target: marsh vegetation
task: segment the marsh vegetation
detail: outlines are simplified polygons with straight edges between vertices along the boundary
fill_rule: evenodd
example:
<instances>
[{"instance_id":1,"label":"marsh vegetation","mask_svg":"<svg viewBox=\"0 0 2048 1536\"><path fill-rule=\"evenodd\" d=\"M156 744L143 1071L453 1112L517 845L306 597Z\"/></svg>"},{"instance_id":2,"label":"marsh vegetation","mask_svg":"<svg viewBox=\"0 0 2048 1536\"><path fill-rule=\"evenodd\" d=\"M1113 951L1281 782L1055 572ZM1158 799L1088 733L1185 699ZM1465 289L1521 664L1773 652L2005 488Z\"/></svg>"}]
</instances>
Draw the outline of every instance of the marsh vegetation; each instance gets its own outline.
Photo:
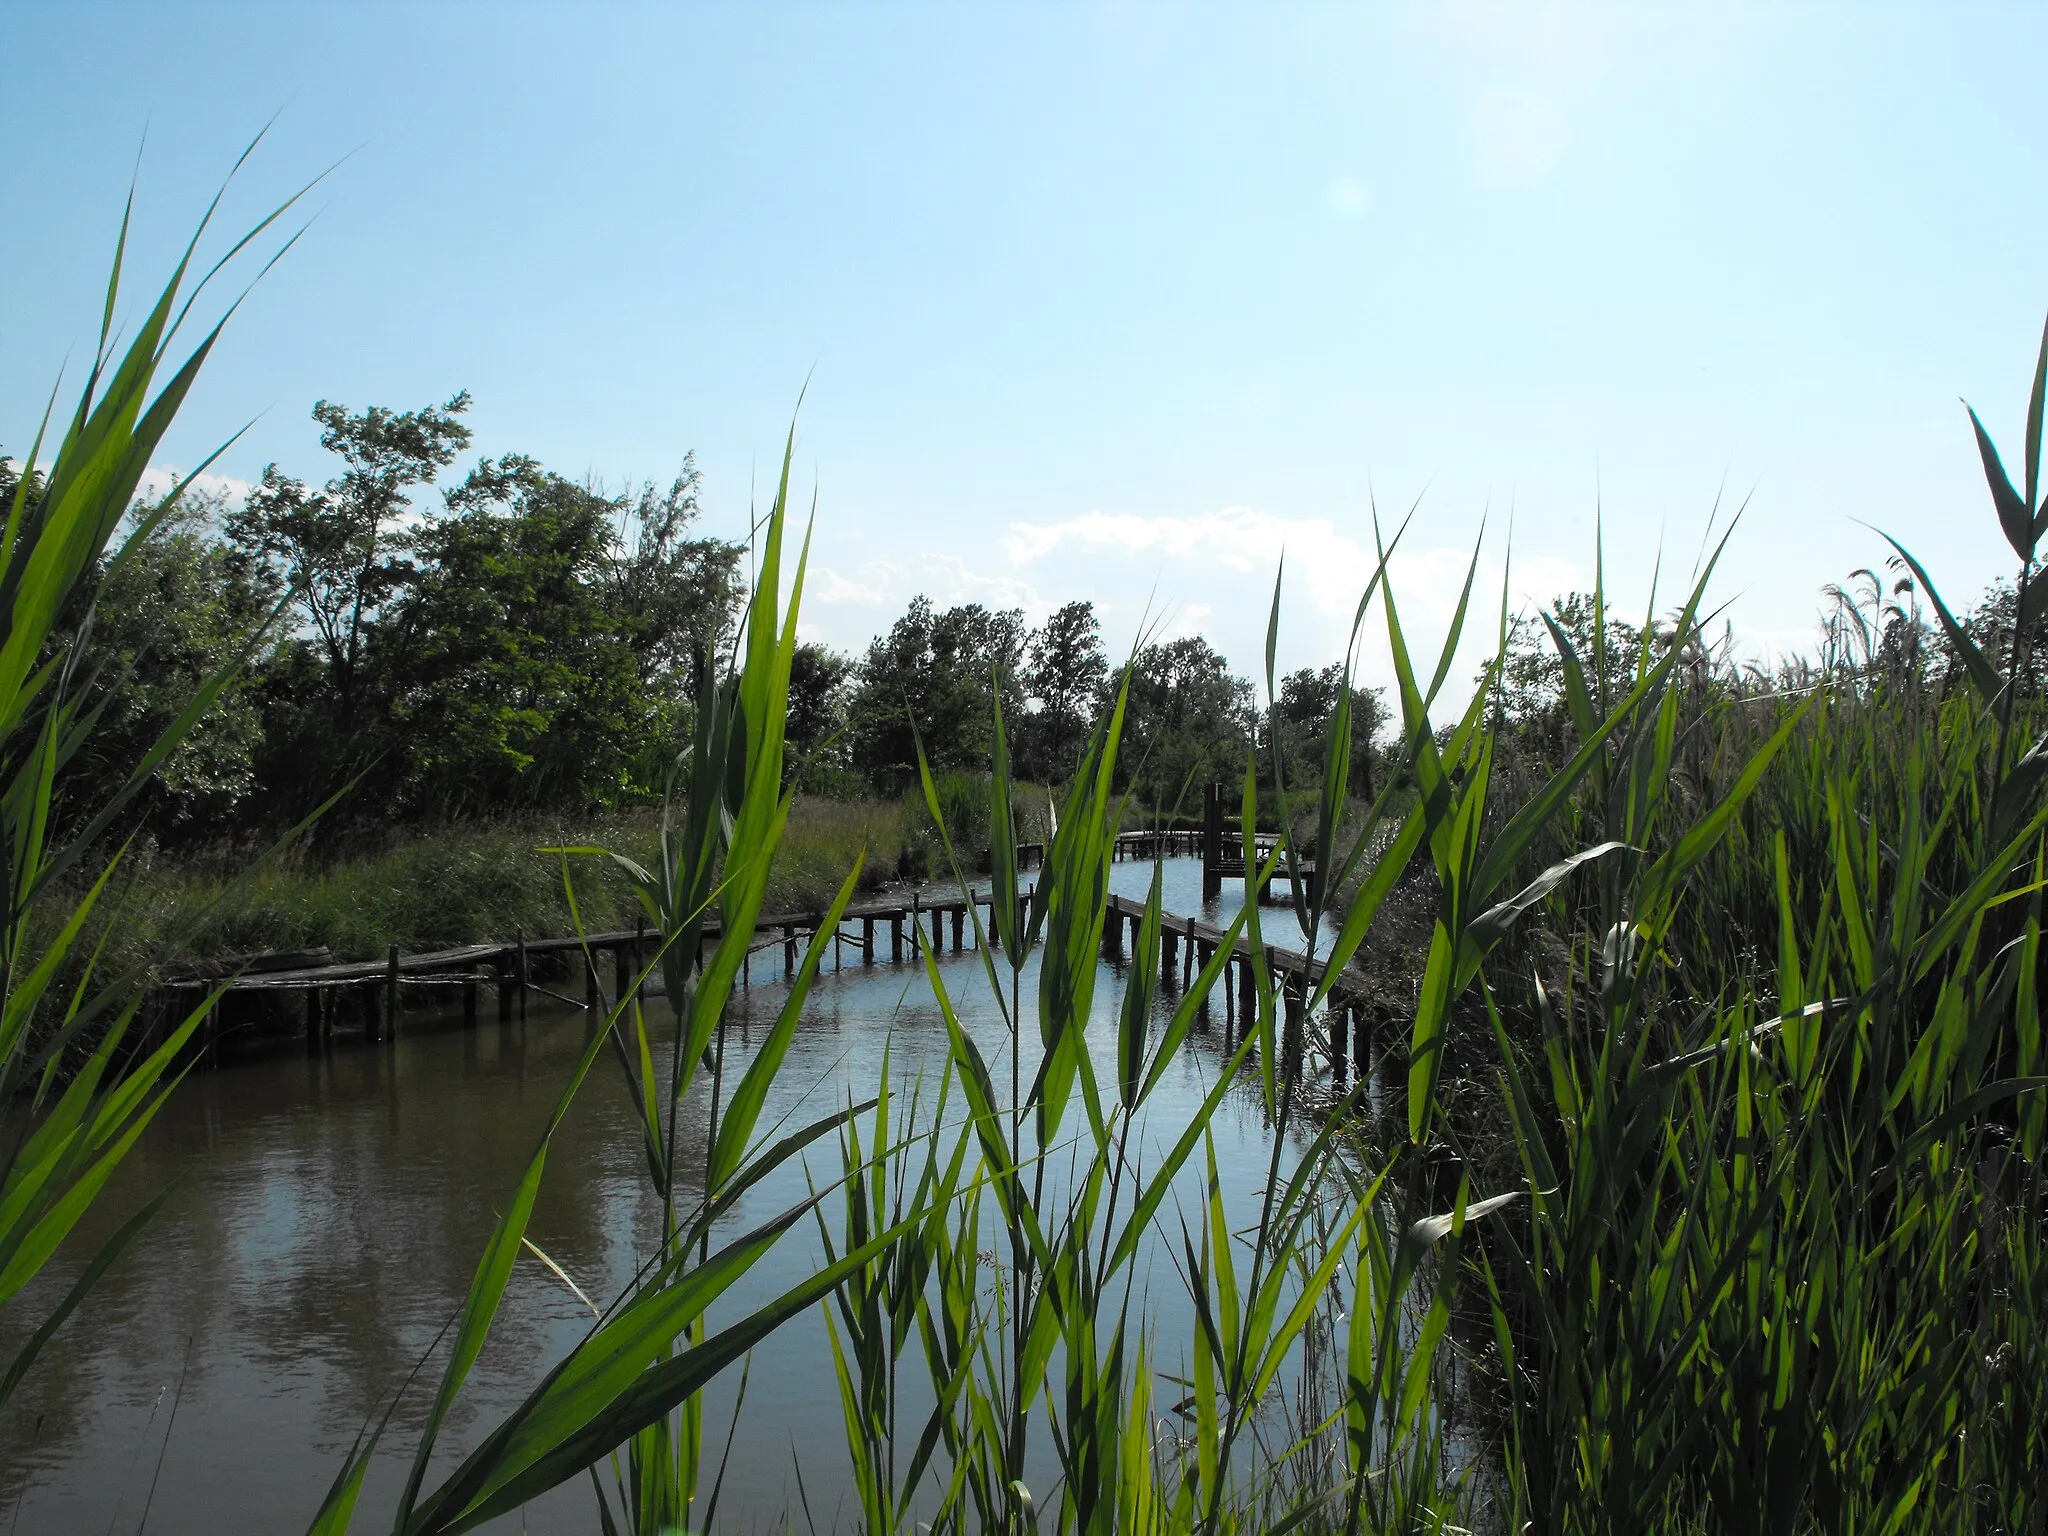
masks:
<instances>
[{"instance_id":1,"label":"marsh vegetation","mask_svg":"<svg viewBox=\"0 0 2048 1536\"><path fill-rule=\"evenodd\" d=\"M637 849L552 844L572 922L578 891L621 890L659 934L660 997L626 989L562 1070L556 1105L502 1191L464 1300L410 1374L398 1373L311 1512L316 1532L349 1529L372 1467L392 1469L394 1531L470 1530L572 1486L603 1531L724 1528L720 1470L731 1432L705 1406L779 1330L823 1313L845 1447L801 1445L795 1466L844 1457L856 1529L995 1531L2039 1531L2048 1515L2048 1290L2041 926L2048 862L2039 647L2044 337L2015 485L1977 428L1996 519L2016 562L2009 599L1959 619L1909 550L1872 593L1841 591L1817 660L1763 675L1711 642L1718 544L1685 587L1620 612L1604 586L1526 621L1472 585L1437 656L1412 654L1383 554L1305 750L1279 726L1284 680L1271 673L1229 771L1243 826L1284 832L1268 863L1313 857L1285 907L1242 906L1229 921L1251 955L1256 1005L1167 1124L1154 1111L1164 1083L1183 1080L1224 953L1175 994L1160 993L1161 882L1126 972L1100 963L1112 839L1131 813L1144 672L1114 671L1060 773L1042 870L1021 878L1014 704L993 667L981 742L994 914L970 964L922 966L944 1053L912 1082L882 1065L808 1116L770 1117L824 957L814 945L770 1020L736 1037L735 980L799 804L790 738L805 560L784 471L757 535L732 644L698 650L672 723L688 740ZM222 666L85 819L51 797L97 728L86 619L66 636L60 616L163 534L162 507L101 561L194 361L146 411L150 376L175 312L175 283L127 353L107 359L45 476L17 483L0 567L10 624L0 655L9 887L0 1073L25 1108L0 1187L0 1302L42 1270L175 1082L182 1035L143 1060L122 1046L140 978L94 970L51 1006L101 884L50 924L47 903L239 673ZM552 1265L530 1230L561 1126L593 1094L621 1095L641 1197L628 1214L634 1270L515 1402L469 1415L466 1396L515 1274ZM1290 991L1262 961L1269 941L1310 946L1338 972L1372 943L1394 901L1418 911L1409 1002L1362 1083L1306 1101L1328 983ZM144 1204L29 1327L0 1406L57 1327L91 1328L90 1287L152 1213ZM921 730L900 769L929 818L936 880L971 875ZM1370 624L1395 662L1388 741L1359 762L1373 727L1349 669ZM1266 1166L1249 1188L1221 1175L1216 1127L1233 1103L1255 1106ZM1488 624L1496 644L1469 702L1444 706L1464 629ZM806 1193L764 1214L758 1194L802 1170ZM800 1239L822 1254L795 1276L766 1261ZM858 854L834 872L841 908L864 879Z\"/></svg>"}]
</instances>

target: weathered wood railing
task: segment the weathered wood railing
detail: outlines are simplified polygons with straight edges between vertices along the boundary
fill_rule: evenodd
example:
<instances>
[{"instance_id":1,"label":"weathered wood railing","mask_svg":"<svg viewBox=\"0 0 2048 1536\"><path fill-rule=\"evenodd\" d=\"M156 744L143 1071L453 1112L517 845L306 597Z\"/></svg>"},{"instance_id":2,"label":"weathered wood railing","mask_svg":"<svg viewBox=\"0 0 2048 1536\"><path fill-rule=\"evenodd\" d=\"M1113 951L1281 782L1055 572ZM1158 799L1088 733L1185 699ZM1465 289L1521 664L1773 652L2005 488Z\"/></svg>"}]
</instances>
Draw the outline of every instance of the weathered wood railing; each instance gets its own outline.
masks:
<instances>
[{"instance_id":1,"label":"weathered wood railing","mask_svg":"<svg viewBox=\"0 0 2048 1536\"><path fill-rule=\"evenodd\" d=\"M1328 973L1328 964L1301 952L1268 944L1263 949L1264 961L1278 983L1284 1022L1282 1048L1287 1060L1298 1061L1306 1048L1326 1058L1337 1084L1345 1080L1349 1063L1369 1064L1385 1006L1362 973L1340 969L1330 987L1320 1037L1305 1039L1304 1000ZM1189 916L1163 913L1159 963L1163 985L1184 988L1213 959L1227 936L1227 929ZM1228 1043L1257 1009L1250 940L1240 935L1235 941L1218 988L1222 994ZM1136 947L1146 903L1112 894L1104 929L1104 957L1121 962Z\"/></svg>"},{"instance_id":2,"label":"weathered wood railing","mask_svg":"<svg viewBox=\"0 0 2048 1536\"><path fill-rule=\"evenodd\" d=\"M339 1027L358 1026L370 1040L388 1040L405 1001L423 991L460 989L465 1023L477 1022L481 989L493 989L501 1023L523 1015L528 994L535 992L596 1013L621 995L660 946L661 933L643 926L633 930L468 944L406 955L394 944L382 959L275 968L275 957L258 957L237 973L172 977L157 988L160 1017L216 987L225 990L206 1044L245 1019L249 1011L279 994L301 995L308 1046L318 1050ZM988 907L987 892L928 898L921 892L850 906L831 936L833 968L843 968L850 954L858 965L902 964L927 946L938 952L972 947L974 930L967 909ZM770 914L758 919L741 970L741 986L749 986L763 954L779 950L783 976L795 973L802 943L823 928L822 912ZM552 989L546 982L565 979L572 988L581 974L582 998ZM723 930L713 918L705 923L699 943L716 943Z\"/></svg>"},{"instance_id":3,"label":"weathered wood railing","mask_svg":"<svg viewBox=\"0 0 2048 1536\"><path fill-rule=\"evenodd\" d=\"M631 930L467 944L406 955L394 944L381 959L303 964L325 952L262 956L216 963L204 973L171 978L156 988L152 1011L160 1026L214 987L225 993L210 1022L204 1045L210 1057L221 1033L248 1024L259 1011L276 1017L282 995L297 994L308 1048L317 1052L345 1028L373 1041L390 1041L405 1004L426 995L459 991L465 1025L478 1022L482 990L491 989L500 1023L524 1017L529 994L538 993L598 1015L631 984L662 942L659 932L644 926ZM970 907L983 913L981 928L992 927L988 892L973 888L966 897L913 892L853 904L831 935L830 966L904 964L928 947L938 953L973 948L976 925L968 920ZM749 986L764 957L778 951L782 976L794 975L804 943L823 928L823 913L802 911L759 918L741 969L741 987ZM1223 930L1191 918L1172 916L1162 965L1179 964L1183 982L1220 944ZM1200 853L1202 833L1177 829L1119 835L1113 857L1130 860ZM1355 1016L1356 1049L1333 1033L1329 1054L1341 1077L1346 1054L1360 1061L1371 1029L1367 1011L1354 983L1341 976L1332 996L1331 1018ZM1240 939L1225 982L1225 1010L1233 1020L1248 1013L1252 982L1247 945ZM1105 928L1104 955L1122 957L1126 924L1135 932L1144 904L1112 896ZM1283 976L1320 980L1322 967L1289 950L1268 948L1269 963ZM716 943L722 928L715 918L705 923L699 943ZM1039 845L1022 845L1019 854L1043 854Z\"/></svg>"}]
</instances>

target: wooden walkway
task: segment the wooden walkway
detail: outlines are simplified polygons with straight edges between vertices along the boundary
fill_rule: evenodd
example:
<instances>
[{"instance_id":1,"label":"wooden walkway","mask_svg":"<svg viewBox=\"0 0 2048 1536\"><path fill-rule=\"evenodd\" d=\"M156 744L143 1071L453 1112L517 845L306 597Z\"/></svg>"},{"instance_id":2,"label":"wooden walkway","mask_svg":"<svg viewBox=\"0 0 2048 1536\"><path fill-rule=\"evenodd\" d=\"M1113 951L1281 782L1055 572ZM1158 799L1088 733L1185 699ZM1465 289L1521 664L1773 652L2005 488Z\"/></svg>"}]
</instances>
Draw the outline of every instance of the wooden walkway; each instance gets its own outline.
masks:
<instances>
[{"instance_id":1,"label":"wooden walkway","mask_svg":"<svg viewBox=\"0 0 2048 1536\"><path fill-rule=\"evenodd\" d=\"M660 933L642 926L636 930L470 944L406 955L394 944L383 959L276 968L275 957L259 957L228 979L207 1044L279 994L300 995L308 1047L318 1050L341 1028L357 1028L370 1040L389 1040L406 1004L434 991L459 990L466 1025L477 1022L481 988L492 988L500 1022L523 1017L529 992L599 1013L627 987L660 945ZM967 920L968 908L988 909L989 894L974 890L969 897L926 899L922 893L849 906L832 936L831 965L842 970L850 954L859 965L902 964L928 946L940 953L972 947L974 928ZM805 944L823 928L823 912L763 915L742 964L740 985L750 986L754 969L793 976ZM172 1008L224 983L219 975L172 978L158 988ZM721 923L711 918L703 927L699 945L708 948L722 937ZM572 988L581 983L581 997L553 989L550 980Z\"/></svg>"},{"instance_id":2,"label":"wooden walkway","mask_svg":"<svg viewBox=\"0 0 2048 1536\"><path fill-rule=\"evenodd\" d=\"M1266 944L1263 955L1279 986L1285 1013L1283 1051L1297 1062L1304 1050L1314 1050L1327 1060L1338 1085L1346 1079L1348 1062L1369 1063L1384 1006L1362 974L1341 969L1331 987L1325 1010L1323 1033L1313 1040L1305 1038L1304 1002L1308 993L1329 973L1327 963L1294 950ZM1163 912L1159 958L1162 985L1185 988L1213 958L1227 936L1227 929L1190 917ZM1242 1021L1255 1016L1256 996L1249 939L1239 935L1218 987L1224 998L1227 1042ZM1120 962L1137 945L1146 903L1112 894L1103 931L1104 957Z\"/></svg>"},{"instance_id":3,"label":"wooden walkway","mask_svg":"<svg viewBox=\"0 0 2048 1536\"><path fill-rule=\"evenodd\" d=\"M1246 866L1240 819L1226 816L1225 785L1213 784L1205 786L1202 828L1194 836L1194 851L1199 852L1203 865L1202 895L1205 902L1217 898L1225 879L1249 881L1256 872ZM1304 880L1312 877L1315 867L1313 858L1298 861L1293 869L1283 858L1256 895L1261 901L1269 898L1271 885L1277 881L1291 882L1297 871ZM1261 867L1279 844L1279 834L1253 831L1253 858Z\"/></svg>"},{"instance_id":4,"label":"wooden walkway","mask_svg":"<svg viewBox=\"0 0 2048 1536\"><path fill-rule=\"evenodd\" d=\"M323 952L252 957L231 972L232 961L219 962L202 973L169 979L157 988L157 1019L181 1013L204 991L223 986L226 994L208 1022L205 1049L211 1060L220 1034L266 1016L273 1026L295 994L308 1050L319 1051L343 1031L388 1043L406 1007L458 992L465 1026L478 1022L482 990L491 989L500 1023L524 1017L532 992L598 1015L605 1011L658 949L660 934L643 926L630 931L478 943L408 954L393 944L382 959L331 962ZM924 949L958 952L975 946L969 907L980 912L984 931L994 926L989 892L972 888L966 897L909 893L851 905L831 936L830 968L913 962ZM794 912L760 917L741 969L740 986L750 987L754 971L793 977L807 943L823 928L822 912ZM1375 1012L1362 984L1340 976L1330 1000L1327 1055L1341 1081L1346 1059L1366 1061ZM1224 930L1193 918L1168 915L1160 962L1166 983L1184 987L1223 941ZM1113 858L1135 860L1203 852L1203 833L1190 830L1125 833L1116 840ZM1240 938L1223 981L1224 1010L1231 1027L1255 1008L1248 944ZM1112 895L1104 928L1104 958L1120 962L1143 917L1144 903ZM1325 966L1293 951L1268 946L1267 962L1283 978L1314 985ZM1299 1042L1301 985L1286 986L1290 1027ZM722 936L714 918L705 923L699 945L709 947ZM1020 863L1041 861L1042 845L1020 845Z\"/></svg>"},{"instance_id":5,"label":"wooden walkway","mask_svg":"<svg viewBox=\"0 0 2048 1536\"><path fill-rule=\"evenodd\" d=\"M204 992L225 984L225 995L207 1024L207 1056L221 1033L263 1016L273 1025L295 994L308 1049L322 1049L340 1029L387 1041L405 1008L459 992L464 1024L475 1024L484 987L495 993L500 1023L523 1017L530 992L597 1014L628 985L663 940L655 931L637 928L577 938L515 938L406 954L394 943L378 961L333 961L327 950L254 956L216 963L159 983L154 1011L159 1022L183 1011ZM850 955L858 965L902 965L928 944L940 952L974 946L966 907L990 907L986 891L973 891L970 898L915 892L849 906L831 943L831 967L843 970ZM824 923L822 911L788 911L759 918L738 976L741 987L752 985L757 968L772 976L776 949L783 977L794 976L805 945ZM1200 853L1197 831L1167 829L1125 832L1113 844L1116 861ZM1018 865L1032 869L1044 862L1044 844L1018 844ZM724 930L712 919L701 932L704 944L715 944Z\"/></svg>"}]
</instances>

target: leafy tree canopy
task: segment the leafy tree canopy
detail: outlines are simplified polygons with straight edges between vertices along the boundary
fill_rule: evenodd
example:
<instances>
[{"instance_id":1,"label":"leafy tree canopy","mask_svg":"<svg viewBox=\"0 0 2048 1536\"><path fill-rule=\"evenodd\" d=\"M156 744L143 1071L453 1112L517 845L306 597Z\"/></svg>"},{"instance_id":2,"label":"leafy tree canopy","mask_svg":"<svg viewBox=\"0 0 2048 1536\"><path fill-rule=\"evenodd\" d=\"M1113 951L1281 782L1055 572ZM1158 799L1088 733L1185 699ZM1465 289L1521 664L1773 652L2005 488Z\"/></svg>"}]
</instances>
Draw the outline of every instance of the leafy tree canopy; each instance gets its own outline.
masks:
<instances>
[{"instance_id":1,"label":"leafy tree canopy","mask_svg":"<svg viewBox=\"0 0 2048 1536\"><path fill-rule=\"evenodd\" d=\"M894 793L916 782L919 742L933 767L985 770L992 745L994 690L1000 677L1007 711L1017 713L1010 691L1024 650L1025 630L1021 610L991 610L972 603L940 611L920 594L887 633L870 644L848 709L852 765L876 786Z\"/></svg>"}]
</instances>

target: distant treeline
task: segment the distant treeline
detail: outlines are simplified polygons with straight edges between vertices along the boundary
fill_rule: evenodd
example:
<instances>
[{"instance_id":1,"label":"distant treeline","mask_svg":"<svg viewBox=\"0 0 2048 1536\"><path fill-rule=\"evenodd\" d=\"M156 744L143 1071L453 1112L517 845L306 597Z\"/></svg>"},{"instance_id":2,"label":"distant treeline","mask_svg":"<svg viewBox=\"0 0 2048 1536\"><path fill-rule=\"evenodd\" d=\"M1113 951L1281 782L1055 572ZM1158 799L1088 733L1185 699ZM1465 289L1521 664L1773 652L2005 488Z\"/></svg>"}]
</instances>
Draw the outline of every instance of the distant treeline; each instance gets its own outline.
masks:
<instances>
[{"instance_id":1,"label":"distant treeline","mask_svg":"<svg viewBox=\"0 0 2048 1536\"><path fill-rule=\"evenodd\" d=\"M614 489L568 479L520 453L478 461L452 486L438 483L470 443L467 394L408 412L318 402L311 415L340 470L317 488L272 464L244 498L187 491L154 536L102 572L84 651L105 714L64 789L72 803L93 805L222 664L245 653L248 665L163 767L142 815L149 834L168 846L276 834L340 793L330 833L516 812L592 813L658 799L688 728L697 668L727 664L746 581L746 546L701 534L694 458L669 483ZM1063 782L1127 658L1107 650L1092 603L1070 601L1033 629L1020 610L936 606L922 595L859 656L805 643L795 657L790 693L791 772L809 793L896 796L914 787L919 748L937 771L986 772L998 688L1020 779ZM1292 785L1318 779L1341 668L1303 669L1284 677L1270 710L1204 637L1146 642L1130 656L1131 688L1119 785L1151 812L1195 811L1204 782L1237 782L1249 746L1274 747ZM1828 594L1820 664L1946 669L1949 651L1924 619L1910 581L1866 571ZM1543 621L1518 619L1498 694L1499 719L1536 738L1562 727L1561 670ZM1386 706L1375 691L1354 691L1354 790L1374 788ZM1990 653L2008 654L2015 607L2010 585L1994 588L1965 622ZM1589 601L1579 594L1554 603L1548 619L1583 647ZM1642 632L1614 622L1607 641L1626 652ZM0 496L20 472L0 457ZM67 633L89 622L82 602Z\"/></svg>"},{"instance_id":2,"label":"distant treeline","mask_svg":"<svg viewBox=\"0 0 2048 1536\"><path fill-rule=\"evenodd\" d=\"M746 584L747 547L700 532L698 473L690 456L672 482L617 489L568 479L523 454L478 460L451 485L443 479L470 443L467 392L409 412L318 402L311 415L339 470L317 486L272 464L244 497L188 488L152 536L104 568L89 609L82 598L64 633L87 629L85 654L104 712L89 749L71 768L64 798L92 805L223 665L244 656L245 668L162 768L142 814L147 831L165 846L271 836L341 794L323 825L332 837L380 827L516 812L589 813L657 799L688 730L698 668L727 665ZM1031 629L1020 610L935 606L922 596L860 657L805 643L794 658L790 708L791 772L813 794L896 796L915 786L918 744L936 769L986 773L999 686L1019 777L1047 783L1067 777L1116 672L1091 603L1071 602ZM1134 656L1123 777L1145 806L1193 808L1207 779L1237 780L1252 739L1276 730L1290 760L1315 773L1339 669L1291 674L1270 719L1208 641L1195 637L1145 644ZM1357 759L1368 780L1381 701L1364 693ZM0 496L12 491L21 469L0 457Z\"/></svg>"}]
</instances>

